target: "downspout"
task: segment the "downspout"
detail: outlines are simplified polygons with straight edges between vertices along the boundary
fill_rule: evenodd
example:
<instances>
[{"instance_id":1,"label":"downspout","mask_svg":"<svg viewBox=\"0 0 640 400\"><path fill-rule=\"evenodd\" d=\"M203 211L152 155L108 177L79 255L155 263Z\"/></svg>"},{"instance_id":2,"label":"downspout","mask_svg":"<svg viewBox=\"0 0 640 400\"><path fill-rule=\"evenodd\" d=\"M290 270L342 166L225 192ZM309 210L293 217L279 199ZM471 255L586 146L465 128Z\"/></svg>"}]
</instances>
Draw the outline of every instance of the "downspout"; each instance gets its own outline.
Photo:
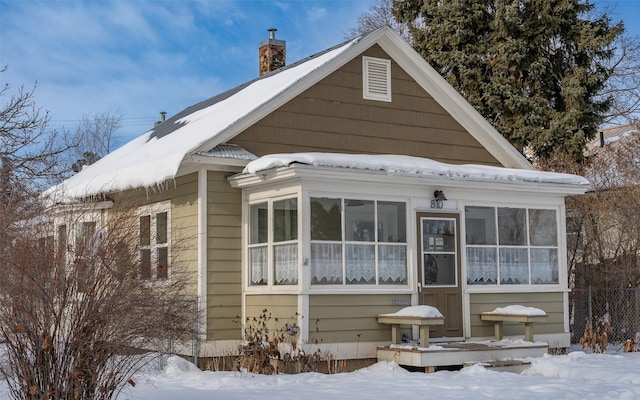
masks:
<instances>
[{"instance_id":1,"label":"downspout","mask_svg":"<svg viewBox=\"0 0 640 400\"><path fill-rule=\"evenodd\" d=\"M198 268L197 293L197 308L198 314L196 335L194 335L194 342L199 342L206 341L207 337L207 240L208 231L207 226L207 206L208 202L207 191L208 182L207 181L207 169L203 166L198 171ZM194 357L198 357L199 349L194 348Z\"/></svg>"}]
</instances>

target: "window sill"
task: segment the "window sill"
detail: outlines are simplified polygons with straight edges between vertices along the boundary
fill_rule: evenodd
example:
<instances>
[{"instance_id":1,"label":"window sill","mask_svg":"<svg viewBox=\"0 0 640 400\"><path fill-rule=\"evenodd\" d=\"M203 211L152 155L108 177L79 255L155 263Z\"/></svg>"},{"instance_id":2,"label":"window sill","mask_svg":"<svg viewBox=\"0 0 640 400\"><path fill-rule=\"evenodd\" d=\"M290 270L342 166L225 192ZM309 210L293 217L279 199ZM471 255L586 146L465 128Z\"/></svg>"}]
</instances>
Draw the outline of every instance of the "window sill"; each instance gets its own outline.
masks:
<instances>
[{"instance_id":1,"label":"window sill","mask_svg":"<svg viewBox=\"0 0 640 400\"><path fill-rule=\"evenodd\" d=\"M526 292L530 293L541 292L569 292L571 289L557 285L486 285L482 287L472 286L467 286L464 290L465 294L484 293L522 293Z\"/></svg>"}]
</instances>

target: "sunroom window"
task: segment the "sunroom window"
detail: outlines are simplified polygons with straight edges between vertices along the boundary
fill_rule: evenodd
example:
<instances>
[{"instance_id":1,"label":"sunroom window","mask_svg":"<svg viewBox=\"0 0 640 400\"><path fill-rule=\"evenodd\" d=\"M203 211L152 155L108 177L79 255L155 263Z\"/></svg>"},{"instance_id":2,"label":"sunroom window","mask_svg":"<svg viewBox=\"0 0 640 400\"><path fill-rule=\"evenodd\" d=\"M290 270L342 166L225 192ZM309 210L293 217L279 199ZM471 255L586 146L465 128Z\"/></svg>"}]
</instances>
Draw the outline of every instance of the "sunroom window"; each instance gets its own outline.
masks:
<instances>
[{"instance_id":1,"label":"sunroom window","mask_svg":"<svg viewBox=\"0 0 640 400\"><path fill-rule=\"evenodd\" d=\"M558 253L557 214L555 210L500 207L483 207L467 206L465 210L467 277L467 282L474 285L489 284L509 285L514 284L559 284L558 269Z\"/></svg>"},{"instance_id":2,"label":"sunroom window","mask_svg":"<svg viewBox=\"0 0 640 400\"><path fill-rule=\"evenodd\" d=\"M249 285L254 286L269 285L270 270L272 270L272 285L296 285L298 281L298 226L297 199L292 197L287 199L258 203L250 205L249 216Z\"/></svg>"},{"instance_id":3,"label":"sunroom window","mask_svg":"<svg viewBox=\"0 0 640 400\"><path fill-rule=\"evenodd\" d=\"M311 198L310 246L311 284L318 285L390 285L407 284L406 243L406 203L355 199L319 198Z\"/></svg>"}]
</instances>

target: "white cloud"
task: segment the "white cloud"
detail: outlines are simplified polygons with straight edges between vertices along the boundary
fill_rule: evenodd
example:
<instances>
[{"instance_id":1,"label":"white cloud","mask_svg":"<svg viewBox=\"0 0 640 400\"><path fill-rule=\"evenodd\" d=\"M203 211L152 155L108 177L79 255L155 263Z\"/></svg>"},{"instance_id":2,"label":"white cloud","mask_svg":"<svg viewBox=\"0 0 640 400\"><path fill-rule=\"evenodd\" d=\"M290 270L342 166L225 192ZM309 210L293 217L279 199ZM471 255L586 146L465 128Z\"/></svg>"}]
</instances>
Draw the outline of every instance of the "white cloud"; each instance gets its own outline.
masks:
<instances>
[{"instance_id":1,"label":"white cloud","mask_svg":"<svg viewBox=\"0 0 640 400\"><path fill-rule=\"evenodd\" d=\"M307 10L307 18L312 21L324 18L327 14L327 10L326 9L322 7L317 7L315 6Z\"/></svg>"}]
</instances>

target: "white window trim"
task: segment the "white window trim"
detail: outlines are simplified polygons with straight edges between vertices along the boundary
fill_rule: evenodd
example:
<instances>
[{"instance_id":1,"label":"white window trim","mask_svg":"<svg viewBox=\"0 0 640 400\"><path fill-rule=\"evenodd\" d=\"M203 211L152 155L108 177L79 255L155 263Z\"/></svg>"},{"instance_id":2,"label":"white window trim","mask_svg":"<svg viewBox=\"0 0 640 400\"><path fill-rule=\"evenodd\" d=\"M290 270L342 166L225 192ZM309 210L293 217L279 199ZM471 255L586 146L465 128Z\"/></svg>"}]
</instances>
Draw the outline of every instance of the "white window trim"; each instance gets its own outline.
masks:
<instances>
[{"instance_id":1,"label":"white window trim","mask_svg":"<svg viewBox=\"0 0 640 400\"><path fill-rule=\"evenodd\" d=\"M410 205L409 200L405 198L401 199L344 193L340 192L328 194L322 193L309 193L305 198L305 209L307 213L304 217L307 223L308 237L305 244L306 251L310 253L311 243L320 242L341 244L343 248L342 276L343 280L341 284L312 284L310 269L308 269L309 291L318 293L331 292L341 293L345 292L349 293L365 291L369 293L385 293L405 289L410 289L412 278L409 240L410 236L409 211ZM378 241L377 229L375 229L374 242L346 241L345 210L345 203L348 199L368 201L374 201L374 224L378 223L378 202L396 202L405 204L405 227L407 231L405 235L406 242L390 242ZM311 214L309 205L312 198L328 198L341 200L342 241L323 241L311 240L310 232L311 226L310 222ZM347 244L361 244L364 243L374 245L375 273L376 284L347 284L346 271L345 249ZM378 256L378 246L390 244L405 246L406 256L407 284L383 284L379 283L380 268ZM309 257L304 259L310 261Z\"/></svg>"},{"instance_id":2,"label":"white window trim","mask_svg":"<svg viewBox=\"0 0 640 400\"><path fill-rule=\"evenodd\" d=\"M271 197L267 196L258 198L249 202L245 213L247 217L245 241L245 266L244 271L246 279L245 289L249 292L286 292L298 293L301 283L302 270L301 255L302 242L301 225L301 216L302 210L300 193L291 193L279 196ZM288 199L297 199L297 239L277 242L274 241L274 237L273 226L274 222L273 203ZM276 245L297 244L297 283L289 285L275 283L275 266L273 252ZM267 206L267 242L250 244L251 226L251 207L265 202ZM250 254L251 248L266 247L267 255L267 283L260 285L253 285L251 282L251 259Z\"/></svg>"},{"instance_id":3,"label":"white window trim","mask_svg":"<svg viewBox=\"0 0 640 400\"><path fill-rule=\"evenodd\" d=\"M369 100L391 102L391 60L363 56L363 98Z\"/></svg>"},{"instance_id":4,"label":"white window trim","mask_svg":"<svg viewBox=\"0 0 640 400\"><path fill-rule=\"evenodd\" d=\"M151 275L151 279L145 279L140 276L140 271L138 271L139 276L147 282L155 284L171 283L172 268L171 255L172 252L171 247L172 234L171 236L171 202L169 200L138 207L138 233L136 238L137 242L138 258L141 250L150 250ZM159 245L156 242L157 229L156 214L167 212L167 243ZM157 249L162 247L167 247L167 279L157 279ZM140 217L150 215L150 245L140 246Z\"/></svg>"},{"instance_id":5,"label":"white window trim","mask_svg":"<svg viewBox=\"0 0 640 400\"><path fill-rule=\"evenodd\" d=\"M566 241L566 234L563 234L562 223L561 219L564 214L561 208L554 206L538 204L534 205L528 204L500 204L474 203L468 202L461 205L461 213L462 211L460 239L462 244L461 254L460 254L464 268L462 272L463 276L463 284L467 293L476 293L531 292L564 291L566 286L566 276L564 272L566 269L566 265L562 260L566 255L564 237ZM532 273L530 256L528 262L529 283L523 284L514 284L500 283L500 266L497 257L496 261L497 275L497 282L494 284L474 284L468 282L468 270L467 247L480 247L495 248L498 253L500 247L521 247L528 250L536 248L553 248L557 249L558 259L558 283L531 284ZM470 245L466 243L466 207L487 207L496 209L496 235L499 235L498 229L497 212L497 208L516 208L525 209L526 220L527 244L524 246L500 246L496 237L496 245ZM556 246L534 246L529 243L529 209L554 211L556 218L557 241Z\"/></svg>"}]
</instances>

